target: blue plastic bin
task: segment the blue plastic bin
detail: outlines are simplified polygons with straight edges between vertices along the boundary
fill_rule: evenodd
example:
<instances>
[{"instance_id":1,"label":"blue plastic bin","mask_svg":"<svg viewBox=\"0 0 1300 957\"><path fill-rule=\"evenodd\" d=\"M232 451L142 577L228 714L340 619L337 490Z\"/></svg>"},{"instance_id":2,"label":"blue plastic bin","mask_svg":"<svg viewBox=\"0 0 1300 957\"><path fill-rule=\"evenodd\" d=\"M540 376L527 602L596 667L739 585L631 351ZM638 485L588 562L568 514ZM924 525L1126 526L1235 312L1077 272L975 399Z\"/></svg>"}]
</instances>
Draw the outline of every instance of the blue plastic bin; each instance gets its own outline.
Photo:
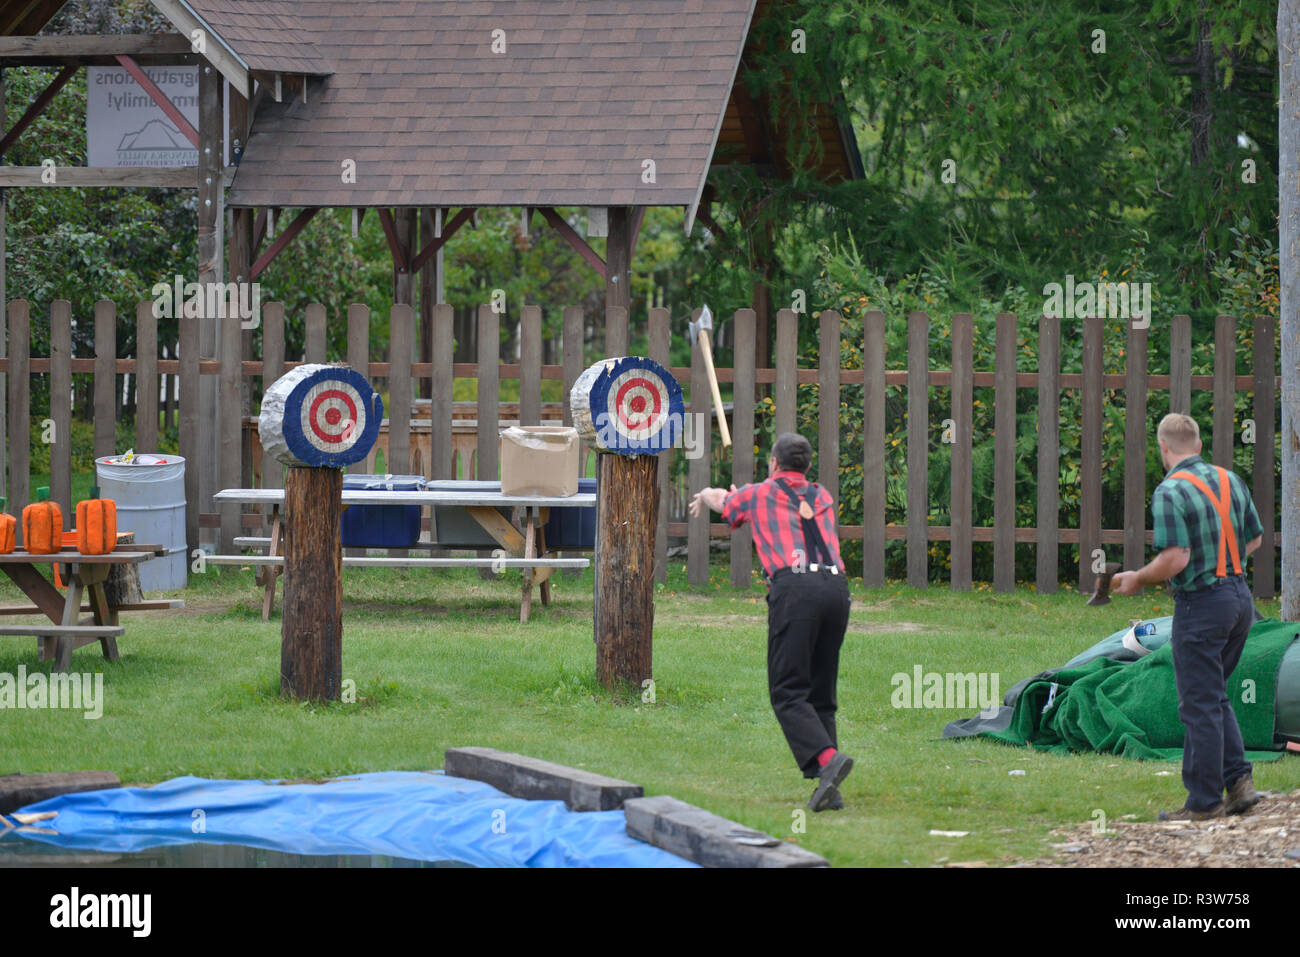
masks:
<instances>
[{"instance_id":1,"label":"blue plastic bin","mask_svg":"<svg viewBox=\"0 0 1300 957\"><path fill-rule=\"evenodd\" d=\"M343 547L395 548L410 547L419 541L421 530L421 509L419 505L399 506L352 505L343 511L341 522L341 538ZM369 475L353 474L344 476L343 490L368 490L421 491L424 486L424 477L416 475Z\"/></svg>"},{"instance_id":2,"label":"blue plastic bin","mask_svg":"<svg viewBox=\"0 0 1300 957\"><path fill-rule=\"evenodd\" d=\"M548 549L595 549L596 508L592 506L551 506L545 529L545 540ZM596 491L596 478L580 478L578 492L593 495Z\"/></svg>"}]
</instances>

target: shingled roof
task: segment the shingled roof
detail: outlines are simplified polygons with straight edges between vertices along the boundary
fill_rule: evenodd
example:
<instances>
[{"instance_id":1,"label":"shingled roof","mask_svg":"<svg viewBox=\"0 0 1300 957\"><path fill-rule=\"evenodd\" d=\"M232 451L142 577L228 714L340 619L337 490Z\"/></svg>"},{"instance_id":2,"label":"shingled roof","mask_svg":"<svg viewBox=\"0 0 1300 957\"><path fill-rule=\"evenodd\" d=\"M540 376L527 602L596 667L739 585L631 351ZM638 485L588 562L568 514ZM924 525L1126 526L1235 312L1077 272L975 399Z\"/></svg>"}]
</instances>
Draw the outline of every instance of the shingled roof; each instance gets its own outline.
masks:
<instances>
[{"instance_id":1,"label":"shingled roof","mask_svg":"<svg viewBox=\"0 0 1300 957\"><path fill-rule=\"evenodd\" d=\"M298 97L259 105L250 139L227 201L234 206L426 206L689 205L700 195L756 0L473 0L434 3L409 0L299 0L278 5L334 71L309 85L306 104ZM214 24L230 0L192 0L191 7ZM356 184L342 183L343 162L356 162ZM505 53L492 52L494 37L505 41ZM653 182L645 182L648 159L653 162Z\"/></svg>"},{"instance_id":2,"label":"shingled roof","mask_svg":"<svg viewBox=\"0 0 1300 957\"><path fill-rule=\"evenodd\" d=\"M250 70L318 75L332 72L327 62L320 54L314 38L299 27L293 8L297 4L280 2L274 3L245 0L203 0L184 3L234 50Z\"/></svg>"}]
</instances>

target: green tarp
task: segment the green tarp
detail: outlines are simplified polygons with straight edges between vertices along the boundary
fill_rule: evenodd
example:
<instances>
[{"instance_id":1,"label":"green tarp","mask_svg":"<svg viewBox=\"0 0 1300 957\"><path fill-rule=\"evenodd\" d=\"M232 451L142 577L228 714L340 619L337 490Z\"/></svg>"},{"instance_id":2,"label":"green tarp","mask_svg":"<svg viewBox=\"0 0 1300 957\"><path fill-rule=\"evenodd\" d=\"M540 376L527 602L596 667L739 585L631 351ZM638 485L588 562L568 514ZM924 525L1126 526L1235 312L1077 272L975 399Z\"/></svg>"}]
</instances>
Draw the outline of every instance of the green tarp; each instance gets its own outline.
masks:
<instances>
[{"instance_id":1,"label":"green tarp","mask_svg":"<svg viewBox=\"0 0 1300 957\"><path fill-rule=\"evenodd\" d=\"M1181 760L1184 729L1177 712L1177 695L1172 659L1171 643L1132 663L1103 657L1029 681L1016 700L1008 728L980 733L1005 743L1061 753L1095 751L1148 760ZM1279 669L1286 650L1300 634L1297 624L1265 619L1253 626L1239 665L1226 685L1251 762L1275 760L1281 755L1275 727L1275 699Z\"/></svg>"}]
</instances>

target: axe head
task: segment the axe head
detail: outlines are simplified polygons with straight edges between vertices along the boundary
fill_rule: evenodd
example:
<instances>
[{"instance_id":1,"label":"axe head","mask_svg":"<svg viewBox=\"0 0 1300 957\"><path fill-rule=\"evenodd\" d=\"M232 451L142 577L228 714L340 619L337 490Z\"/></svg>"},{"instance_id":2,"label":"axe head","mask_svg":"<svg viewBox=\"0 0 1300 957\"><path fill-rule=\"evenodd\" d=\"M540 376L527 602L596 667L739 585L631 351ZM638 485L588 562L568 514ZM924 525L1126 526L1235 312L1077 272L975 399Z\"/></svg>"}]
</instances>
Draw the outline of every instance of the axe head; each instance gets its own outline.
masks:
<instances>
[{"instance_id":1,"label":"axe head","mask_svg":"<svg viewBox=\"0 0 1300 957\"><path fill-rule=\"evenodd\" d=\"M1110 602L1109 591L1111 581L1114 575L1121 570L1121 564L1116 562L1106 564L1104 572L1098 575L1096 579L1094 592L1087 602L1088 606L1098 606L1105 605Z\"/></svg>"},{"instance_id":2,"label":"axe head","mask_svg":"<svg viewBox=\"0 0 1300 957\"><path fill-rule=\"evenodd\" d=\"M713 328L712 315L707 305L702 307L699 318L690 323L689 330L690 339L693 344L696 341L701 330L707 330L711 331Z\"/></svg>"}]
</instances>

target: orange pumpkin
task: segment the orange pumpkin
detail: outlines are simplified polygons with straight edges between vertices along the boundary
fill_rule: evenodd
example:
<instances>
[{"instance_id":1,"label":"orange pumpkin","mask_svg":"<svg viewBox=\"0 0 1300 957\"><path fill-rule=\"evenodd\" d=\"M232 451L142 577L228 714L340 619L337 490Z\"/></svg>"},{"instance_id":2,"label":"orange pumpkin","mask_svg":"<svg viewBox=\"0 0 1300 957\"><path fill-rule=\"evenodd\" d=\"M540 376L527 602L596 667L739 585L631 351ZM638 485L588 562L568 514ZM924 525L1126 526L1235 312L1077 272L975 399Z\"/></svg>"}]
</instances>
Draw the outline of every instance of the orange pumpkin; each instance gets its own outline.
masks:
<instances>
[{"instance_id":1,"label":"orange pumpkin","mask_svg":"<svg viewBox=\"0 0 1300 957\"><path fill-rule=\"evenodd\" d=\"M76 508L77 548L82 554L91 555L105 554L112 551L116 546L117 531L116 522L116 506L114 501L99 498L100 491L98 487L92 487L90 499L79 502Z\"/></svg>"},{"instance_id":2,"label":"orange pumpkin","mask_svg":"<svg viewBox=\"0 0 1300 957\"><path fill-rule=\"evenodd\" d=\"M15 517L4 512L6 498L0 497L0 554L12 553L15 549L15 545L17 521Z\"/></svg>"},{"instance_id":3,"label":"orange pumpkin","mask_svg":"<svg viewBox=\"0 0 1300 957\"><path fill-rule=\"evenodd\" d=\"M49 487L42 487L38 490L38 501L25 507L22 514L23 538L25 549L31 554L51 554L59 552L62 547L62 514L57 504L49 501Z\"/></svg>"}]
</instances>

